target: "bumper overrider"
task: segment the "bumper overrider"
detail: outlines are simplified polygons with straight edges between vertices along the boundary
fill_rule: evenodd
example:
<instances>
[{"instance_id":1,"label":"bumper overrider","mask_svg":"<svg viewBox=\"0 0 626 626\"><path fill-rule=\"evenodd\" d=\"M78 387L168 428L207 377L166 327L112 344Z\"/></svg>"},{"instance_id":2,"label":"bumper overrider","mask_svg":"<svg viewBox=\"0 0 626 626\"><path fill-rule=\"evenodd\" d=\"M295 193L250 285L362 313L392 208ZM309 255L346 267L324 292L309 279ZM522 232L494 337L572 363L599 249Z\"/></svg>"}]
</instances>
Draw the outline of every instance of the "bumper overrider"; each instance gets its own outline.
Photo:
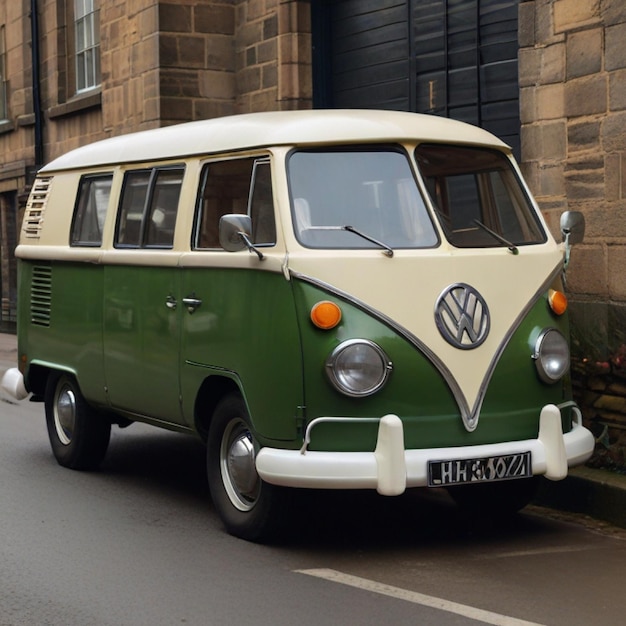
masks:
<instances>
[{"instance_id":1,"label":"bumper overrider","mask_svg":"<svg viewBox=\"0 0 626 626\"><path fill-rule=\"evenodd\" d=\"M585 462L592 454L594 447L594 436L583 426L580 410L572 401L561 405L546 405L541 409L539 431L537 439L471 446L409 450L405 450L403 426L399 416L390 414L380 418L375 452L328 452L307 450L311 429L320 421L334 421L338 418L319 418L308 425L304 446L299 451L263 447L257 455L256 466L260 477L268 483L281 486L328 489L375 489L382 495L401 495L407 488L429 486L429 462L449 462L508 457L530 453L530 474L542 475L551 480L561 480L567 476L568 468ZM572 408L574 416L572 429L564 434L562 430L561 411L565 408Z\"/></svg>"},{"instance_id":2,"label":"bumper overrider","mask_svg":"<svg viewBox=\"0 0 626 626\"><path fill-rule=\"evenodd\" d=\"M0 387L13 398L17 400L24 400L29 394L25 387L23 375L18 368L9 368L4 374L0 383Z\"/></svg>"}]
</instances>

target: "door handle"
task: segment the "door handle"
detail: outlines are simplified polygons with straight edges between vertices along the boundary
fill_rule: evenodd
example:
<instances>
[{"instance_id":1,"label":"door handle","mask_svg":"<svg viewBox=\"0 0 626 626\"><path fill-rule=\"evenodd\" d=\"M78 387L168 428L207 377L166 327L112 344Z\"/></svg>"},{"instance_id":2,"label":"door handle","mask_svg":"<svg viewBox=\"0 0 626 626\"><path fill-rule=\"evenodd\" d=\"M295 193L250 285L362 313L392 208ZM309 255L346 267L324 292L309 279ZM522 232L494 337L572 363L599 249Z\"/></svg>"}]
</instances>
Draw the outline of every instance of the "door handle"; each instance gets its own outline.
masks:
<instances>
[{"instance_id":1,"label":"door handle","mask_svg":"<svg viewBox=\"0 0 626 626\"><path fill-rule=\"evenodd\" d=\"M183 305L187 307L188 312L191 314L202 304L202 300L197 298L194 293L190 296L184 297L182 300Z\"/></svg>"},{"instance_id":2,"label":"door handle","mask_svg":"<svg viewBox=\"0 0 626 626\"><path fill-rule=\"evenodd\" d=\"M176 299L172 294L168 295L166 299L165 304L167 308L172 310L176 309L177 305L177 303Z\"/></svg>"}]
</instances>

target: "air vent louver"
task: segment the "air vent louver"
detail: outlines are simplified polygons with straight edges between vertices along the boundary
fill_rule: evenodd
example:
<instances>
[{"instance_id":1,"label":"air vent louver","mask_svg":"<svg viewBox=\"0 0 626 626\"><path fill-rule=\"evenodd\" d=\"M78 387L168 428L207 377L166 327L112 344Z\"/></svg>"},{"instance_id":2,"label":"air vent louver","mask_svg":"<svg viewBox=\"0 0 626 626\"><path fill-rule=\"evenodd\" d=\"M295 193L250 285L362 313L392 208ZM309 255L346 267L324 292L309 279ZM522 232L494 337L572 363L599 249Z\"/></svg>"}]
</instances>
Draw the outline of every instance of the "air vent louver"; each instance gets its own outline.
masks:
<instances>
[{"instance_id":1,"label":"air vent louver","mask_svg":"<svg viewBox=\"0 0 626 626\"><path fill-rule=\"evenodd\" d=\"M26 238L39 239L44 217L45 210L47 203L49 190L52 177L45 178L37 178L33 184L26 207L23 223L23 233Z\"/></svg>"}]
</instances>

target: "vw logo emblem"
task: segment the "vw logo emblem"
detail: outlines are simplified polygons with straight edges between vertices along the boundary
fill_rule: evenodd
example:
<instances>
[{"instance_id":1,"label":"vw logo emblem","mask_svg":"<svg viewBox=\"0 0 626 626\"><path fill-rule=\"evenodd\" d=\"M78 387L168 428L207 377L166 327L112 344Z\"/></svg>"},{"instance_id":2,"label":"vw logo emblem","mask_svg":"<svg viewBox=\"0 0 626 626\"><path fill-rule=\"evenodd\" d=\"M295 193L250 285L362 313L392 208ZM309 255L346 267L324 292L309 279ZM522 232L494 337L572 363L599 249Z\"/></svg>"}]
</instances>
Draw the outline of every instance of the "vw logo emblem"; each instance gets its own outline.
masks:
<instances>
[{"instance_id":1,"label":"vw logo emblem","mask_svg":"<svg viewBox=\"0 0 626 626\"><path fill-rule=\"evenodd\" d=\"M435 318L438 329L445 340L452 345L460 349L472 349L481 345L487 337L490 329L490 316L486 302L476 289L466 284L458 283L450 286L439 296L435 308Z\"/></svg>"}]
</instances>

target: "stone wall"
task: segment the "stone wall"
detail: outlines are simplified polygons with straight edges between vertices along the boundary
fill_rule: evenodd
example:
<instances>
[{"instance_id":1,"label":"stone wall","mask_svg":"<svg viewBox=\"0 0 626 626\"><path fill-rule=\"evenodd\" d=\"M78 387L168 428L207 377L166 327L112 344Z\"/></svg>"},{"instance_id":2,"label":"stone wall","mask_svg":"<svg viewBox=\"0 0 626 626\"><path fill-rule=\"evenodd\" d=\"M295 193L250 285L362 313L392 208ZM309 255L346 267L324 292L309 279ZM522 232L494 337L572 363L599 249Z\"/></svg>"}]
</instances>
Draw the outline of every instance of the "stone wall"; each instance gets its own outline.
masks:
<instances>
[{"instance_id":1,"label":"stone wall","mask_svg":"<svg viewBox=\"0 0 626 626\"><path fill-rule=\"evenodd\" d=\"M312 107L310 3L303 0L108 0L100 4L101 64L101 86L78 95L72 82L71 33L71 0L39 0L40 54L42 109L44 117L44 163L75 147L109 136L197 119L211 118L235 113ZM0 3L0 25L6 25L11 120L0 124L0 152L11 156L0 167L0 193L6 185L1 181L11 179L10 187L26 189L25 168L34 166L32 78L31 70L29 0L16 0ZM16 168L21 169L20 182L16 178Z\"/></svg>"},{"instance_id":2,"label":"stone wall","mask_svg":"<svg viewBox=\"0 0 626 626\"><path fill-rule=\"evenodd\" d=\"M160 79L154 91L160 105L160 124L164 125L197 119L217 117L234 113L236 96L234 36L235 30L235 8L233 2L223 1L198 3L187 0L169 0L158 5L159 29L157 45L158 55L146 51L160 66Z\"/></svg>"},{"instance_id":3,"label":"stone wall","mask_svg":"<svg viewBox=\"0 0 626 626\"><path fill-rule=\"evenodd\" d=\"M310 3L302 0L240 0L236 5L236 24L235 39L237 112L312 108L312 60Z\"/></svg>"},{"instance_id":4,"label":"stone wall","mask_svg":"<svg viewBox=\"0 0 626 626\"><path fill-rule=\"evenodd\" d=\"M522 156L524 173L554 234L558 236L559 215L566 209L584 212L587 226L585 242L574 249L567 277L573 336L573 378L577 399L582 403L585 420L599 440L595 462L626 468L626 367L623 362L626 345L626 141L626 5L623 0L535 0L520 3L520 94L522 125Z\"/></svg>"},{"instance_id":5,"label":"stone wall","mask_svg":"<svg viewBox=\"0 0 626 626\"><path fill-rule=\"evenodd\" d=\"M34 156L32 148L32 129L34 122L32 111L32 81L30 47L24 44L30 40L30 21L24 21L24 1L5 2L0 5L0 24L5 26L6 58L8 85L8 109L11 114L9 119L0 121L0 145L3 157L0 161L0 193L8 191L18 191L24 187L27 169L34 165Z\"/></svg>"}]
</instances>

